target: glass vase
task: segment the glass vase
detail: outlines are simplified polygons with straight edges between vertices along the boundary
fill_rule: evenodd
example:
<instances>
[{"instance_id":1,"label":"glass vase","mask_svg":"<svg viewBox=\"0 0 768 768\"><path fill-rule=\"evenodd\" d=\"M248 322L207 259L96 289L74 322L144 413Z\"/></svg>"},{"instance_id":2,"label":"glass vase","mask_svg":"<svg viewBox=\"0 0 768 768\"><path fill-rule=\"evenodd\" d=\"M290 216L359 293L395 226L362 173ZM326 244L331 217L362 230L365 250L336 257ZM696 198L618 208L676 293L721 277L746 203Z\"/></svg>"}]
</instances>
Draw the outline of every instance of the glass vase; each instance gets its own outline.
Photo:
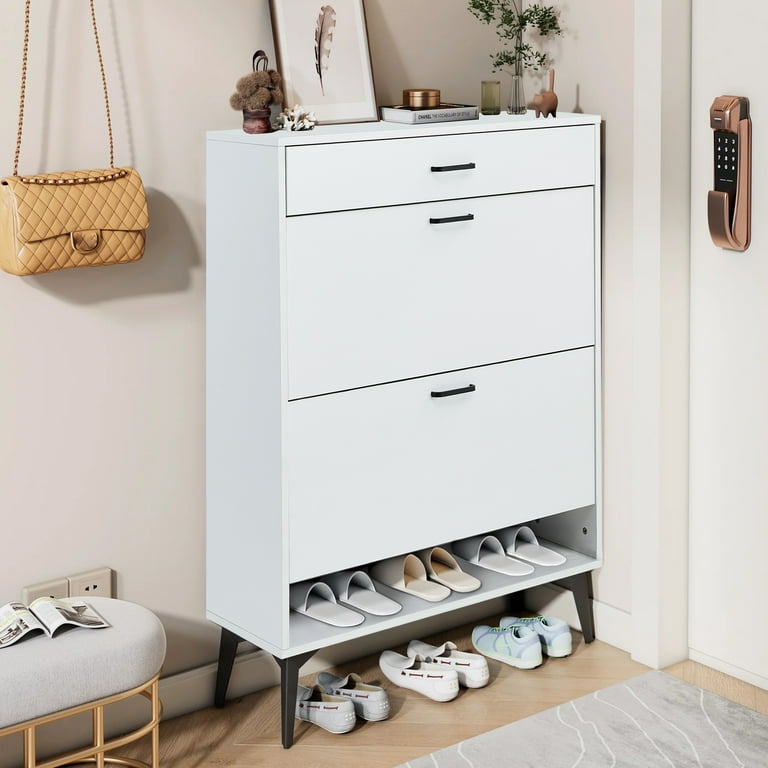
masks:
<instances>
[{"instance_id":1,"label":"glass vase","mask_svg":"<svg viewBox=\"0 0 768 768\"><path fill-rule=\"evenodd\" d=\"M524 115L527 111L527 107L524 93L523 82L523 78L522 74L513 74L511 77L511 84L509 100L507 109L507 113L513 115Z\"/></svg>"},{"instance_id":2,"label":"glass vase","mask_svg":"<svg viewBox=\"0 0 768 768\"><path fill-rule=\"evenodd\" d=\"M500 114L500 81L496 80L483 80L481 83L481 113L485 115L496 115Z\"/></svg>"}]
</instances>

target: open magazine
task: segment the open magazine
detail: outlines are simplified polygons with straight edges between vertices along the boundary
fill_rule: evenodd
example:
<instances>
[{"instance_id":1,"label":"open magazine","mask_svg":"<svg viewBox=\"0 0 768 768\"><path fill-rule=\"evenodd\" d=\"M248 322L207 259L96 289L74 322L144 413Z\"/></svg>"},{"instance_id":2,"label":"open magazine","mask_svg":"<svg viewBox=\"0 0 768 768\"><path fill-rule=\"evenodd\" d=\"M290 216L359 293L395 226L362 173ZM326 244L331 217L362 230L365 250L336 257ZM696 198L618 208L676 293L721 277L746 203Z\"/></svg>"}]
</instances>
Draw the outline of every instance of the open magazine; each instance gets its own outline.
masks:
<instances>
[{"instance_id":1,"label":"open magazine","mask_svg":"<svg viewBox=\"0 0 768 768\"><path fill-rule=\"evenodd\" d=\"M90 605L76 598L68 599L58 599L42 597L35 600L27 606L19 602L11 602L0 607L0 648L8 646L30 633L42 631L50 637L61 627L67 625L88 628L99 628L111 626Z\"/></svg>"}]
</instances>

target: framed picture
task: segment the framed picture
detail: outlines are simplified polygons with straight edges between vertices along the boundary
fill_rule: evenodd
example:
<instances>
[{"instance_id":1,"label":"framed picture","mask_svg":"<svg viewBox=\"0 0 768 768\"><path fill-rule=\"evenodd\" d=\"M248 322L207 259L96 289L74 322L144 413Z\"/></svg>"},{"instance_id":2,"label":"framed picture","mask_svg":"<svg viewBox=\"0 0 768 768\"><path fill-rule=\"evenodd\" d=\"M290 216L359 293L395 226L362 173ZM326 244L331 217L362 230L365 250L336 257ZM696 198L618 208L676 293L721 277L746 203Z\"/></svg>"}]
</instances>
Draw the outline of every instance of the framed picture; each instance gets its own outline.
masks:
<instances>
[{"instance_id":1,"label":"framed picture","mask_svg":"<svg viewBox=\"0 0 768 768\"><path fill-rule=\"evenodd\" d=\"M340 123L378 120L363 4L363 0L329 0L328 4L320 0L269 0L279 69L282 76L286 107L291 108L299 103L306 111L314 111L318 123Z\"/></svg>"}]
</instances>

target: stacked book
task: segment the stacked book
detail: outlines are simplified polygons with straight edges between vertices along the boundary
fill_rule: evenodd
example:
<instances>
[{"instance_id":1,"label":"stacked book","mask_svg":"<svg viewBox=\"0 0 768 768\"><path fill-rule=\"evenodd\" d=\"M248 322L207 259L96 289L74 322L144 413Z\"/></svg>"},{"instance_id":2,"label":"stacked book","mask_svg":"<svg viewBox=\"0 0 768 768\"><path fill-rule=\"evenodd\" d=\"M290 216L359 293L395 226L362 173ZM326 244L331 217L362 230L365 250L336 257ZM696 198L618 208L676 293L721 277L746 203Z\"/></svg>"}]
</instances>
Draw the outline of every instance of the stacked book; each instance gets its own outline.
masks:
<instances>
[{"instance_id":1,"label":"stacked book","mask_svg":"<svg viewBox=\"0 0 768 768\"><path fill-rule=\"evenodd\" d=\"M413 107L406 105L385 106L381 108L381 118L385 121L412 124L425 124L449 121L469 120L478 119L479 111L476 105L441 103L437 106L431 107Z\"/></svg>"}]
</instances>

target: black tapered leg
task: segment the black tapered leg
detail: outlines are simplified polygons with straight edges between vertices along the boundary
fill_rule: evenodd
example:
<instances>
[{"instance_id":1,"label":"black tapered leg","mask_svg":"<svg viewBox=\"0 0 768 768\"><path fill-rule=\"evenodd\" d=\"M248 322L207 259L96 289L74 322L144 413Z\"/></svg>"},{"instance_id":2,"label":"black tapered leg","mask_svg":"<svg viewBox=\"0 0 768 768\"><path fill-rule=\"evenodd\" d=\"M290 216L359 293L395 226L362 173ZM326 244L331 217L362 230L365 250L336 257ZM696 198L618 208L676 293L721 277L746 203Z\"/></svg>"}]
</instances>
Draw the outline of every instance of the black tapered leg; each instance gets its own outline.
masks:
<instances>
[{"instance_id":1,"label":"black tapered leg","mask_svg":"<svg viewBox=\"0 0 768 768\"><path fill-rule=\"evenodd\" d=\"M507 608L508 615L521 616L525 610L525 590L510 593L506 598Z\"/></svg>"},{"instance_id":2,"label":"black tapered leg","mask_svg":"<svg viewBox=\"0 0 768 768\"><path fill-rule=\"evenodd\" d=\"M312 651L283 659L274 657L281 669L281 711L282 743L285 750L293 745L295 711L298 679L298 674L300 667L316 653Z\"/></svg>"},{"instance_id":3,"label":"black tapered leg","mask_svg":"<svg viewBox=\"0 0 768 768\"><path fill-rule=\"evenodd\" d=\"M239 644L243 640L239 636L222 627L221 633L214 700L214 706L220 708L225 705L227 689L229 684L237 649Z\"/></svg>"},{"instance_id":4,"label":"black tapered leg","mask_svg":"<svg viewBox=\"0 0 768 768\"><path fill-rule=\"evenodd\" d=\"M572 591L583 634L584 642L591 643L595 638L594 621L592 607L592 595L591 572L584 573L558 580L559 583Z\"/></svg>"}]
</instances>

